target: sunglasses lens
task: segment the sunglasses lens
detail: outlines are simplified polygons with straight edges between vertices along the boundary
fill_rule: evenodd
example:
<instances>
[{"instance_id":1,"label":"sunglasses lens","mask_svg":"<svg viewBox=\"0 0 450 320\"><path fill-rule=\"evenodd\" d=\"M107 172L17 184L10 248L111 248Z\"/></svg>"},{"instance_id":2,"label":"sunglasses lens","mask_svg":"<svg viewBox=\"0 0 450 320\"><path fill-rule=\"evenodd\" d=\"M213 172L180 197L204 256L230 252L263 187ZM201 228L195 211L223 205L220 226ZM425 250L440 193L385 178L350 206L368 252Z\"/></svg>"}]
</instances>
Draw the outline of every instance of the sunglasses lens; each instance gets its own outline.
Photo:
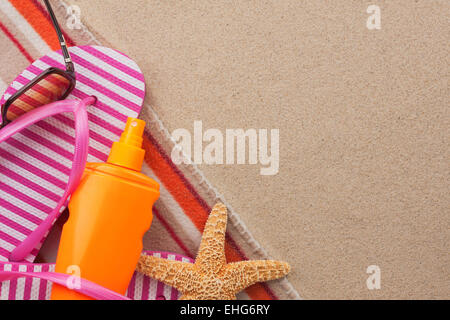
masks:
<instances>
[{"instance_id":1,"label":"sunglasses lens","mask_svg":"<svg viewBox=\"0 0 450 320\"><path fill-rule=\"evenodd\" d=\"M20 96L9 106L6 116L9 121L13 120L25 113L36 108L61 99L70 87L71 81L67 78L58 74L49 74Z\"/></svg>"}]
</instances>

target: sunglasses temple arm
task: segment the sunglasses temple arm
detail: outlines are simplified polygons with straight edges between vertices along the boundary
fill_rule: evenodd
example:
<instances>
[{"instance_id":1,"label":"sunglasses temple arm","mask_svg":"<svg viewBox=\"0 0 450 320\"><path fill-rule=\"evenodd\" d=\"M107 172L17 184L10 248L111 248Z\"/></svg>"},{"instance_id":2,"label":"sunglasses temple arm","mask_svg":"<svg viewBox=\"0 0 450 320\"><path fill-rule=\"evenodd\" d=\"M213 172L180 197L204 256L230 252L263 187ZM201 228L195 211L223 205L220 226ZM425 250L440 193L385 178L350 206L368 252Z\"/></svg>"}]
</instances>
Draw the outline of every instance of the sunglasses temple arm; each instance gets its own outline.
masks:
<instances>
[{"instance_id":1,"label":"sunglasses temple arm","mask_svg":"<svg viewBox=\"0 0 450 320\"><path fill-rule=\"evenodd\" d=\"M44 108L55 114L69 111L74 113L75 119L75 149L72 169L69 178L67 186L63 196L62 196L55 209L45 218L31 234L11 252L9 260L17 262L24 260L44 237L51 227L54 221L59 217L61 209L66 203L68 198L77 186L81 178L87 161L89 140L89 132L86 106L95 103L95 98L90 97L80 101L69 100L57 102L32 111ZM2 131L6 129L27 116L26 114L6 127ZM46 115L40 119L47 117L46 111L40 113ZM69 106L70 110L67 110Z\"/></svg>"},{"instance_id":2,"label":"sunglasses temple arm","mask_svg":"<svg viewBox=\"0 0 450 320\"><path fill-rule=\"evenodd\" d=\"M58 22L51 6L48 0L44 0L44 2L50 15L51 20L56 31L61 47L64 58L65 65L68 72L74 72L74 66L63 34L61 30Z\"/></svg>"},{"instance_id":3,"label":"sunglasses temple arm","mask_svg":"<svg viewBox=\"0 0 450 320\"><path fill-rule=\"evenodd\" d=\"M60 42L66 68L66 71L72 73L75 71L74 66L70 55L66 44L64 39L64 37L62 41L60 41Z\"/></svg>"}]
</instances>

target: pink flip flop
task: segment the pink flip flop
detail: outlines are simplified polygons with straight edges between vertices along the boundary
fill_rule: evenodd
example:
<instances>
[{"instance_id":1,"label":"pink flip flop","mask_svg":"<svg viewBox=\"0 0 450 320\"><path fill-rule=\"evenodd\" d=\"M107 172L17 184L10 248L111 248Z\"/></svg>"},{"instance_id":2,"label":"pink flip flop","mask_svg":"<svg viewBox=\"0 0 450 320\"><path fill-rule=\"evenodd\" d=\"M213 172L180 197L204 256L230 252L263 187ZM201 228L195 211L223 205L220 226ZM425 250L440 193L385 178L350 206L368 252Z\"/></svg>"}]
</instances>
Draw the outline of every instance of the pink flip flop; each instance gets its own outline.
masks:
<instances>
[{"instance_id":1,"label":"pink flip flop","mask_svg":"<svg viewBox=\"0 0 450 320\"><path fill-rule=\"evenodd\" d=\"M44 219L50 214L56 203L63 193L67 184L74 152L74 120L71 114L61 114L41 121L13 136L0 145L0 261L7 261L12 251L31 234ZM102 162L106 160L113 141L117 140L124 128L127 117L138 117L145 95L144 77L137 64L124 54L109 48L97 46L79 46L69 48L75 66L77 83L76 87L66 99L83 99L93 95L98 99L94 106L87 107L90 133L88 162ZM44 70L52 66L64 69L62 51L56 51L37 60L20 74L7 89L0 101L0 106L19 89ZM33 262L45 238L44 236L31 252L23 261Z\"/></svg>"}]
</instances>

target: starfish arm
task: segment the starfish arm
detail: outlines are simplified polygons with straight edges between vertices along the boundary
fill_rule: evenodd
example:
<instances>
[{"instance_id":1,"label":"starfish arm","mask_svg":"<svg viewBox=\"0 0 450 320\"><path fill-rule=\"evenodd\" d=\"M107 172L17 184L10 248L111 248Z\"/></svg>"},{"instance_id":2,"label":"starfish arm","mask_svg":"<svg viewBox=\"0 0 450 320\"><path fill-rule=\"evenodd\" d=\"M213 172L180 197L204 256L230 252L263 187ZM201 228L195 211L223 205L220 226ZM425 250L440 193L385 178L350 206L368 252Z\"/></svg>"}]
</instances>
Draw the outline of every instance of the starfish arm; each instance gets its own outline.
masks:
<instances>
[{"instance_id":1,"label":"starfish arm","mask_svg":"<svg viewBox=\"0 0 450 320\"><path fill-rule=\"evenodd\" d=\"M223 203L217 203L213 208L205 225L199 250L195 262L196 267L205 273L218 273L226 263L225 252L224 248L225 244L225 235L227 223L227 209Z\"/></svg>"},{"instance_id":2,"label":"starfish arm","mask_svg":"<svg viewBox=\"0 0 450 320\"><path fill-rule=\"evenodd\" d=\"M152 278L160 281L175 288L183 293L191 281L193 274L193 264L189 263L166 259L147 255L141 255L140 259L137 266L138 271Z\"/></svg>"},{"instance_id":3,"label":"starfish arm","mask_svg":"<svg viewBox=\"0 0 450 320\"><path fill-rule=\"evenodd\" d=\"M254 260L252 261L245 261L230 263L226 266L225 278L233 278L236 280L228 282L233 286L232 290L236 293L255 283L277 279L283 277L289 273L290 269L290 265L285 262L273 260Z\"/></svg>"}]
</instances>

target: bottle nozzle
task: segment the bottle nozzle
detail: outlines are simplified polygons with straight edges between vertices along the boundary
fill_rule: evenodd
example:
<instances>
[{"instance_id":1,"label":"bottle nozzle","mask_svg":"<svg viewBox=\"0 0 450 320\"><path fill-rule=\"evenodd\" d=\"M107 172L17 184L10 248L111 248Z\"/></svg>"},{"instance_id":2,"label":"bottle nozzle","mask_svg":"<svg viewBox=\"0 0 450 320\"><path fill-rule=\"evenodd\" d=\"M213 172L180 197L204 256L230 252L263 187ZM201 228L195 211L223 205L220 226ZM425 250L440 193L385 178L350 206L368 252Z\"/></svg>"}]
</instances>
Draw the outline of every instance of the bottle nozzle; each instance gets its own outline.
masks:
<instances>
[{"instance_id":1,"label":"bottle nozzle","mask_svg":"<svg viewBox=\"0 0 450 320\"><path fill-rule=\"evenodd\" d=\"M125 129L122 134L120 140L120 142L133 146L140 148L141 148L142 144L143 138L142 138L145 126L145 122L141 120L133 118L128 118Z\"/></svg>"},{"instance_id":2,"label":"bottle nozzle","mask_svg":"<svg viewBox=\"0 0 450 320\"><path fill-rule=\"evenodd\" d=\"M145 121L129 117L127 121L125 129L121 135L120 140L116 142L114 142L109 156L107 162L113 164L117 165L138 171L140 171L146 150L142 149L143 136L145 125Z\"/></svg>"}]
</instances>

